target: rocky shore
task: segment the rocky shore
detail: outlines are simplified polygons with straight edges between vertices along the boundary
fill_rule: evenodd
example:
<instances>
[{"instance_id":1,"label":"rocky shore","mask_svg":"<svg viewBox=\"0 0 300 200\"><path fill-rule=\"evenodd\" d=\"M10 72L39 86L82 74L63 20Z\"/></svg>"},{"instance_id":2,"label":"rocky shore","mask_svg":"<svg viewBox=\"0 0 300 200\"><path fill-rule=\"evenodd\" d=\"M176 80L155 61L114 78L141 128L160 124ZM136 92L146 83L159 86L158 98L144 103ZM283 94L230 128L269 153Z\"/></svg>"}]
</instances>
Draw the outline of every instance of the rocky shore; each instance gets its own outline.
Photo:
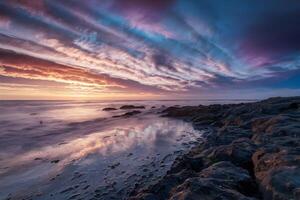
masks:
<instances>
[{"instance_id":1,"label":"rocky shore","mask_svg":"<svg viewBox=\"0 0 300 200\"><path fill-rule=\"evenodd\" d=\"M245 200L264 199L285 200L300 199L300 97L281 98L277 97L254 103L222 105L174 107L169 107L162 112L162 116L180 119L192 122L197 129L205 130L204 140L187 154L176 159L168 173L160 180L150 187L134 190L131 194L130 200L163 200L167 199L178 200L192 200L196 199L211 200L215 199L230 200L241 199Z\"/></svg>"}]
</instances>

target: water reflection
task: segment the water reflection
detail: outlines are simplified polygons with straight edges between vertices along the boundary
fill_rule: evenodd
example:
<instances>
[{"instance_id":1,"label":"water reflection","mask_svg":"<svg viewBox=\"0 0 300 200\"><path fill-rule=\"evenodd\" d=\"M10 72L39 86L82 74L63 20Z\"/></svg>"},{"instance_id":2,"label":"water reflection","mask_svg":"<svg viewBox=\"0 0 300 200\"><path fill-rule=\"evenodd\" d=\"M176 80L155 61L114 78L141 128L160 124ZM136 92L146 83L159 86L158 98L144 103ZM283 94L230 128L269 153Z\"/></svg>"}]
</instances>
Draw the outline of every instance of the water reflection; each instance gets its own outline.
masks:
<instances>
[{"instance_id":1,"label":"water reflection","mask_svg":"<svg viewBox=\"0 0 300 200\"><path fill-rule=\"evenodd\" d=\"M106 185L108 179L124 190L124 193L131 188L126 189L124 181L137 181L139 171L143 172L142 166L152 166L146 169L153 175L155 173L161 173L165 170L156 170L160 167L159 163L164 162L167 167L175 157L174 151L181 152L192 146L191 143L201 136L199 132L195 131L190 124L180 121L163 118L159 118L155 115L145 115L138 118L124 119L117 119L109 123L109 127L98 132L97 131L81 137L69 140L66 138L63 142L52 145L48 145L19 153L13 157L1 157L0 166L4 166L0 169L0 176L1 180L0 185L1 190L0 194L5 196L7 192L18 191L25 188L19 188L21 183L28 186L37 184L39 182L44 182L44 184L58 174L62 177L72 174L74 171L84 173L93 171L84 181L89 182L89 187L94 188L101 184ZM56 199L67 198L67 194L63 194L56 192L57 188L53 185L59 185L59 182L52 182L48 188L43 188L44 194L50 195L56 194ZM70 182L64 182L65 186L75 184ZM47 195L36 199L48 199ZM93 184L96 176L98 180ZM137 178L131 178L134 174Z\"/></svg>"}]
</instances>

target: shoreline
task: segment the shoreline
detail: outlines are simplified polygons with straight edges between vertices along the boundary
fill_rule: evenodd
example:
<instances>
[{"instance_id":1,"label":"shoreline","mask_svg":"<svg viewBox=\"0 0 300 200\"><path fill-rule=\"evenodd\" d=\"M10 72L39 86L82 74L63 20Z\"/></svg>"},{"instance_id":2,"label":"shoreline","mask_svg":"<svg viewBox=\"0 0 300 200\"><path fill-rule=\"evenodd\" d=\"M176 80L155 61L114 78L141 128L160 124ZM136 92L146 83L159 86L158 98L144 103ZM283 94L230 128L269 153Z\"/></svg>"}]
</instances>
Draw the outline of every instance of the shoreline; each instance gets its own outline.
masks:
<instances>
[{"instance_id":1,"label":"shoreline","mask_svg":"<svg viewBox=\"0 0 300 200\"><path fill-rule=\"evenodd\" d=\"M64 161L68 156L59 155L49 158L45 155L34 156L28 160L39 165L48 165L53 167L63 165L64 170L48 178L41 186L51 184L53 188L46 188L37 193L35 190L28 193L20 194L35 199L59 199L63 198L86 199L107 199L114 198L135 200L196 199L252 199L283 199L299 199L300 161L300 138L299 134L300 130L300 97L290 97L286 98L273 98L257 102L205 105L175 106L159 106L136 104L109 105L92 108L99 112L103 112L111 117L105 118L91 118L86 121L66 122L67 129L60 129L52 132L45 128L52 123L47 121L38 128L49 132L42 132L41 139L45 139L43 135L53 136L63 131L64 135L58 135L63 141L58 143L52 138L56 151L61 148L63 153L79 145L81 140L87 144L82 150L91 148L99 151L103 148L102 143L98 148L93 141L104 141L108 144L115 140L120 142L114 145L117 149L125 143L132 144L131 139L145 137L150 144L145 130L153 130L153 125L157 123L162 125L157 127L157 136L149 138L156 138L160 145L153 149L155 154L148 155L139 151L132 149L115 158L103 165L99 159L99 155L92 150L88 156L84 156L77 159L71 159L69 164ZM136 137L129 139L124 134L119 135L106 131L119 130L130 130L138 126L144 126L136 131ZM75 169L90 159L98 160L93 168L95 178L89 179L87 171L91 171L90 167ZM160 148L170 148L178 143L177 147L165 155L157 154ZM135 172L131 177L129 170L134 163L138 166L143 162L139 173ZM29 109L26 116L34 119L44 115ZM193 137L190 128L202 134L189 143L189 137ZM113 180L117 177L132 180L125 183ZM169 123L161 124L164 120L176 120L171 127ZM72 176L72 181L64 182L65 186L61 188L61 181L66 180ZM159 133L166 130L174 131L172 135ZM165 144L172 136L175 143ZM8 199L21 199L16 196L8 196ZM162 162L165 156L168 160L168 164ZM187 123L186 128L182 127L181 123ZM102 179L109 184L102 184ZM106 171L102 178L102 170ZM141 139L140 144L146 145ZM80 178L73 179L79 174ZM34 131L39 129L27 129ZM121 135L123 139L118 139ZM155 164L155 168L150 167ZM46 140L47 145L50 141Z\"/></svg>"},{"instance_id":2,"label":"shoreline","mask_svg":"<svg viewBox=\"0 0 300 200\"><path fill-rule=\"evenodd\" d=\"M204 135L205 141L183 156L177 158L165 176L155 184L140 190L133 190L131 194L131 200L144 199L144 200L177 199L272 199L280 200L291 199L300 199L300 120L300 97L278 97L252 103L228 104L222 105L170 107L161 112L163 116L179 119L190 122L198 129L210 129Z\"/></svg>"},{"instance_id":3,"label":"shoreline","mask_svg":"<svg viewBox=\"0 0 300 200\"><path fill-rule=\"evenodd\" d=\"M3 164L0 173L1 180L0 185L0 198L13 200L22 199L67 199L71 198L78 199L127 199L130 192L135 186L143 187L155 182L166 173L176 157L189 151L192 146L196 145L197 140L202 134L193 128L190 123L174 119L158 117L157 110L149 109L135 115L125 115L137 108L133 109L121 111L125 114L115 119L114 110L111 118L85 121L78 123L67 123L68 129L60 129L54 132L41 131L42 135L37 134L39 140L35 140L40 145L25 152L21 151L17 152L14 157L1 160ZM45 121L41 129L48 125L50 121ZM29 111L27 116L32 117ZM25 143L23 137L21 144ZM33 134L27 134L32 138ZM57 138L52 137L57 134Z\"/></svg>"}]
</instances>

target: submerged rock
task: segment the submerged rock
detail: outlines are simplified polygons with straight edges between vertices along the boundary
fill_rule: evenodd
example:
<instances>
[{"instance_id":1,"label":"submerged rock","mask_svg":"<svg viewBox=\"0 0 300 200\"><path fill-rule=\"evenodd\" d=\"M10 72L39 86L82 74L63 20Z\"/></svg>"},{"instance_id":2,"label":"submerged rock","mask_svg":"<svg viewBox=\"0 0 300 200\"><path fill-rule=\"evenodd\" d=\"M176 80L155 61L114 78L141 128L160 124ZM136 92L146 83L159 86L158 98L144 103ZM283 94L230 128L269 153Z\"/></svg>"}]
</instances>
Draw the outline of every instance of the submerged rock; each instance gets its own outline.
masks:
<instances>
[{"instance_id":1,"label":"submerged rock","mask_svg":"<svg viewBox=\"0 0 300 200\"><path fill-rule=\"evenodd\" d=\"M130 109L145 109L145 106L140 106L128 105L124 105L119 108L125 110Z\"/></svg>"},{"instance_id":2,"label":"submerged rock","mask_svg":"<svg viewBox=\"0 0 300 200\"><path fill-rule=\"evenodd\" d=\"M103 108L102 111L114 111L118 109L111 107L106 107L108 108Z\"/></svg>"},{"instance_id":3,"label":"submerged rock","mask_svg":"<svg viewBox=\"0 0 300 200\"><path fill-rule=\"evenodd\" d=\"M133 111L124 113L126 114L121 115L113 116L114 118L123 117L129 117L142 113L141 111L135 111L137 110Z\"/></svg>"},{"instance_id":4,"label":"submerged rock","mask_svg":"<svg viewBox=\"0 0 300 200\"><path fill-rule=\"evenodd\" d=\"M55 164L61 161L59 160L53 160L50 162Z\"/></svg>"}]
</instances>

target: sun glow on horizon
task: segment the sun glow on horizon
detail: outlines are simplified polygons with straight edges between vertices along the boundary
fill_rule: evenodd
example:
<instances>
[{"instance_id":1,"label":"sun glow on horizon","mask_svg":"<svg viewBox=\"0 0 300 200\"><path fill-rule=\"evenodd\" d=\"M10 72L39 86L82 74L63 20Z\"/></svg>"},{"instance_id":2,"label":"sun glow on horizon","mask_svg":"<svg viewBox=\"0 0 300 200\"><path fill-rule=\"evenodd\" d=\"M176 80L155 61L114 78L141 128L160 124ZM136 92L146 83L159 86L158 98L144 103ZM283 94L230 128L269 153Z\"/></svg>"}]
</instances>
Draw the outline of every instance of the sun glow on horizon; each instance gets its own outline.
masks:
<instances>
[{"instance_id":1,"label":"sun glow on horizon","mask_svg":"<svg viewBox=\"0 0 300 200\"><path fill-rule=\"evenodd\" d=\"M299 55L300 45L299 13L300 3L295 1L288 4L283 0L276 0L264 3L258 0L249 0L245 2L234 0L223 5L216 0L191 1L177 0L152 1L148 0L96 0L84 2L80 1L12 0L8 1L0 1L0 99L125 99L179 98L198 97L250 97L255 98L272 94L285 96L300 93L300 59Z\"/></svg>"}]
</instances>

